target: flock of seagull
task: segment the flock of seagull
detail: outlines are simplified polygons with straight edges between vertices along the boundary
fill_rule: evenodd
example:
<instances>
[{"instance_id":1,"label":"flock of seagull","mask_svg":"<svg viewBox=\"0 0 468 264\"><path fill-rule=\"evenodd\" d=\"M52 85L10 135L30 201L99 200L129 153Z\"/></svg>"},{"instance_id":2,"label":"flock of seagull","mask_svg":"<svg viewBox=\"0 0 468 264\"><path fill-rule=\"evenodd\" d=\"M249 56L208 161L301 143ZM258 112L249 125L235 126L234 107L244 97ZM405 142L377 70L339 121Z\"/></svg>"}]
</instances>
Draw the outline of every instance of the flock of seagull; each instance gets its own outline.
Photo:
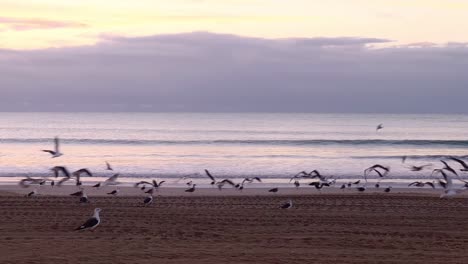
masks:
<instances>
[{"instance_id":1,"label":"flock of seagull","mask_svg":"<svg viewBox=\"0 0 468 264\"><path fill-rule=\"evenodd\" d=\"M452 197L468 189L468 182L462 179L456 169L449 165L449 162L454 162L461 166L460 172L468 172L468 164L459 158L450 156L440 161L443 166L432 170L431 177L435 175L441 175L442 179L438 178L434 181L416 181L409 184L408 187L423 187L428 186L434 189L438 186L442 187L444 190L440 197ZM44 185L48 183L52 186L60 186L69 181L74 181L79 190L69 195L79 197L79 203L89 203L90 201L82 185L81 177L84 175L90 177L94 176L89 169L84 168L71 172L64 166L56 166L51 169L55 179L46 178L33 178L28 176L24 179L20 180L19 185L23 187L28 187L31 185ZM335 185L337 180L335 178L323 176L317 169L309 172L302 171L290 178L289 183L292 183L298 189L304 180L315 180L306 184L314 187L318 190ZM376 164L365 169L363 175L363 181L359 180L342 184L340 189L352 188L355 187L357 191L362 192L366 191L368 182L367 179L369 175L374 174L380 179L373 185L376 189L380 188L380 180L386 177L390 172L390 168L379 164ZM262 179L258 177L246 177L240 182L236 183L230 179L217 180L209 171L205 169L205 173L210 181L210 185L215 186L221 191L226 185L241 191L244 189L244 185L256 182L262 183ZM141 189L146 195L143 201L143 205L147 206L153 203L153 195L166 181L151 180L153 181L140 181L134 184L134 187ZM99 213L102 209L96 208L92 217L75 230L94 229L100 224ZM93 188L100 188L104 186L110 186L119 184L118 180L119 174L115 173L104 181L92 185ZM64 155L60 150L60 141L58 137L54 137L54 150L41 150L50 154L52 158L57 158ZM190 177L195 175L200 176L200 174L197 173L181 177L177 182L185 180L188 187L184 192L193 193L196 189L196 185ZM426 164L424 165L415 165L405 166L411 171L421 171L434 165L432 164ZM293 207L293 202L290 200L279 207L283 209L288 209ZM462 182L463 186L459 189L454 186L452 177ZM116 196L121 191L117 188L106 194ZM34 196L38 194L37 188L26 195L29 197ZM106 161L106 171L114 171L113 167ZM280 189L276 187L268 190L268 192L277 193ZM382 190L388 193L393 187L388 186ZM382 123L377 127L377 131L383 128ZM406 162L407 158L402 156L402 163Z\"/></svg>"}]
</instances>

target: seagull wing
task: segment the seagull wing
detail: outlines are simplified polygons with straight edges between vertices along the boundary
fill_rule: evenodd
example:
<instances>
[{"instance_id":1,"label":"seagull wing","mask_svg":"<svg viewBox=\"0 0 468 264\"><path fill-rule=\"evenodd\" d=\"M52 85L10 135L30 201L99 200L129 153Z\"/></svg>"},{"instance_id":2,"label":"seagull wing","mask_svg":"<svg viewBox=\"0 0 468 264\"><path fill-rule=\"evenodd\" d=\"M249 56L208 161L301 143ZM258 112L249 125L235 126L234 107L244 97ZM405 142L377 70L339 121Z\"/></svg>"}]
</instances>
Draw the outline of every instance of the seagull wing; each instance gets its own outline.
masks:
<instances>
[{"instance_id":1,"label":"seagull wing","mask_svg":"<svg viewBox=\"0 0 468 264\"><path fill-rule=\"evenodd\" d=\"M88 169L84 168L82 169L81 169L75 172L75 173L80 174L84 173L85 174L89 176L90 177L94 176L92 174Z\"/></svg>"},{"instance_id":2,"label":"seagull wing","mask_svg":"<svg viewBox=\"0 0 468 264\"><path fill-rule=\"evenodd\" d=\"M58 153L59 153L59 149L60 145L59 138L57 137L54 138L55 148L55 152Z\"/></svg>"},{"instance_id":3,"label":"seagull wing","mask_svg":"<svg viewBox=\"0 0 468 264\"><path fill-rule=\"evenodd\" d=\"M59 171L62 171L64 175L68 178L70 178L70 174L67 168L63 166L56 166L58 167L54 167Z\"/></svg>"},{"instance_id":4,"label":"seagull wing","mask_svg":"<svg viewBox=\"0 0 468 264\"><path fill-rule=\"evenodd\" d=\"M411 183L407 186L409 187L410 186L417 185L421 182L418 181L416 181Z\"/></svg>"},{"instance_id":5,"label":"seagull wing","mask_svg":"<svg viewBox=\"0 0 468 264\"><path fill-rule=\"evenodd\" d=\"M433 183L431 182L425 182L425 184L431 186L434 190L435 187Z\"/></svg>"},{"instance_id":6,"label":"seagull wing","mask_svg":"<svg viewBox=\"0 0 468 264\"><path fill-rule=\"evenodd\" d=\"M88 219L84 224L74 230L81 230L85 229L90 228L98 224L99 222L97 218L93 217L92 217Z\"/></svg>"},{"instance_id":7,"label":"seagull wing","mask_svg":"<svg viewBox=\"0 0 468 264\"><path fill-rule=\"evenodd\" d=\"M460 164L464 169L468 169L468 165L462 160L454 157L452 156L448 158Z\"/></svg>"},{"instance_id":8,"label":"seagull wing","mask_svg":"<svg viewBox=\"0 0 468 264\"><path fill-rule=\"evenodd\" d=\"M225 179L219 183L221 184L225 184L226 183L232 185L230 186L235 186L235 183L228 179Z\"/></svg>"},{"instance_id":9,"label":"seagull wing","mask_svg":"<svg viewBox=\"0 0 468 264\"><path fill-rule=\"evenodd\" d=\"M107 170L113 170L113 169L109 163L109 162L106 161Z\"/></svg>"},{"instance_id":10,"label":"seagull wing","mask_svg":"<svg viewBox=\"0 0 468 264\"><path fill-rule=\"evenodd\" d=\"M451 177L449 177L445 172L444 174L442 170L442 174L447 184L446 187L448 189L452 189L453 183Z\"/></svg>"},{"instance_id":11,"label":"seagull wing","mask_svg":"<svg viewBox=\"0 0 468 264\"><path fill-rule=\"evenodd\" d=\"M51 150L41 150L44 152L51 153L49 154L53 155L57 152L55 152Z\"/></svg>"},{"instance_id":12,"label":"seagull wing","mask_svg":"<svg viewBox=\"0 0 468 264\"><path fill-rule=\"evenodd\" d=\"M138 187L140 185L144 184L153 185L153 183L146 181L142 181L135 183L135 185L133 186Z\"/></svg>"},{"instance_id":13,"label":"seagull wing","mask_svg":"<svg viewBox=\"0 0 468 264\"><path fill-rule=\"evenodd\" d=\"M207 169L205 169L205 172L208 177L213 181L215 181L215 179Z\"/></svg>"}]
</instances>

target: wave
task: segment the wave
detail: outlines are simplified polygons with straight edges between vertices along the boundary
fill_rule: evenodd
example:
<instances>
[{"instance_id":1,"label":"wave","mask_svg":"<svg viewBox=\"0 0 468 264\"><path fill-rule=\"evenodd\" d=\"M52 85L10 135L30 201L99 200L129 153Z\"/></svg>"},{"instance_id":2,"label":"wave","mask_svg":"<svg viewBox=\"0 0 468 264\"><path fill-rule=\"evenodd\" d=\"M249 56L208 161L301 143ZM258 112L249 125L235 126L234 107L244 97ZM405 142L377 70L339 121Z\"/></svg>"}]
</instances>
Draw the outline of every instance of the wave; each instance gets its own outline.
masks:
<instances>
[{"instance_id":1,"label":"wave","mask_svg":"<svg viewBox=\"0 0 468 264\"><path fill-rule=\"evenodd\" d=\"M329 145L365 146L435 146L458 147L468 147L468 140L387 140L373 139L345 140L323 139L301 140L228 140L230 139L222 140L152 140L130 139L80 139L64 138L60 140L64 143L79 144L93 144L116 145L267 145L300 146ZM0 143L41 143L52 142L53 140L49 138L6 138L0 139Z\"/></svg>"},{"instance_id":2,"label":"wave","mask_svg":"<svg viewBox=\"0 0 468 264\"><path fill-rule=\"evenodd\" d=\"M468 155L401 155L399 156L395 155L383 156L380 155L376 156L352 156L349 158L358 159L397 159L401 160L403 156L405 156L407 160L415 159L416 160L436 160L445 159L449 157L453 157L461 159L467 159Z\"/></svg>"}]
</instances>

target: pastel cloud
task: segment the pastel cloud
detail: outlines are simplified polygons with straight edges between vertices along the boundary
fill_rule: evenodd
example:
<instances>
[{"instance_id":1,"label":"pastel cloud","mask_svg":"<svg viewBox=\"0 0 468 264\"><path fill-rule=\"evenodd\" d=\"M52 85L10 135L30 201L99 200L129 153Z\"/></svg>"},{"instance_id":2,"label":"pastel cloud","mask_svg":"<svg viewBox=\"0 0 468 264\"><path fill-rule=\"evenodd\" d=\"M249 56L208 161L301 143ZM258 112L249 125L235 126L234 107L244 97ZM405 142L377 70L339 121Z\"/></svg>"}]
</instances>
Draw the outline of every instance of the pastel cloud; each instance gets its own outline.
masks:
<instances>
[{"instance_id":1,"label":"pastel cloud","mask_svg":"<svg viewBox=\"0 0 468 264\"><path fill-rule=\"evenodd\" d=\"M20 18L4 17L0 17L0 24L10 30L21 31L43 29L69 28L80 28L87 27L87 25L83 23L74 22L66 21L60 21L48 20L32 18Z\"/></svg>"},{"instance_id":2,"label":"pastel cloud","mask_svg":"<svg viewBox=\"0 0 468 264\"><path fill-rule=\"evenodd\" d=\"M127 37L105 36L99 44L89 46L30 51L0 51L0 85L2 92L0 99L0 110L7 111L161 111L312 112L459 113L468 113L465 101L468 96L468 78L466 71L468 64L468 46L463 43L449 43L445 45L430 45L423 43L401 46L390 46L387 39L341 37L337 38L309 38L271 39L244 37L232 35L197 32L191 33L131 38ZM372 48L372 44L387 43L384 48Z\"/></svg>"}]
</instances>

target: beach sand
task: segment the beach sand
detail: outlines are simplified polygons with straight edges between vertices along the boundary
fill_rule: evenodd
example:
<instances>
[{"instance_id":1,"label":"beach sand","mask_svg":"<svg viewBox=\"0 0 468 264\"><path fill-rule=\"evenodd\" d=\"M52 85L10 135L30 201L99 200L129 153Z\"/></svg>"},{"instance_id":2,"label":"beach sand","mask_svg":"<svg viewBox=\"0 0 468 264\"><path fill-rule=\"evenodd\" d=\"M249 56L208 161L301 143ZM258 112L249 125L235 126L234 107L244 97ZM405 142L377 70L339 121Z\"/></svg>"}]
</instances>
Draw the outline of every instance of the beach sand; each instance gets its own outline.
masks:
<instances>
[{"instance_id":1,"label":"beach sand","mask_svg":"<svg viewBox=\"0 0 468 264\"><path fill-rule=\"evenodd\" d=\"M215 190L219 195L163 195L155 199L155 203L148 208L141 205L144 196L92 197L92 204L79 205L76 197L44 195L32 198L25 197L17 192L0 191L0 263L225 263L467 263L468 255L468 198L440 199L434 194L358 193L275 195L256 195L252 193L239 196L222 196ZM73 231L90 216L95 207L101 207L102 224L94 231ZM277 208L291 197L295 205L293 209L285 210Z\"/></svg>"}]
</instances>

